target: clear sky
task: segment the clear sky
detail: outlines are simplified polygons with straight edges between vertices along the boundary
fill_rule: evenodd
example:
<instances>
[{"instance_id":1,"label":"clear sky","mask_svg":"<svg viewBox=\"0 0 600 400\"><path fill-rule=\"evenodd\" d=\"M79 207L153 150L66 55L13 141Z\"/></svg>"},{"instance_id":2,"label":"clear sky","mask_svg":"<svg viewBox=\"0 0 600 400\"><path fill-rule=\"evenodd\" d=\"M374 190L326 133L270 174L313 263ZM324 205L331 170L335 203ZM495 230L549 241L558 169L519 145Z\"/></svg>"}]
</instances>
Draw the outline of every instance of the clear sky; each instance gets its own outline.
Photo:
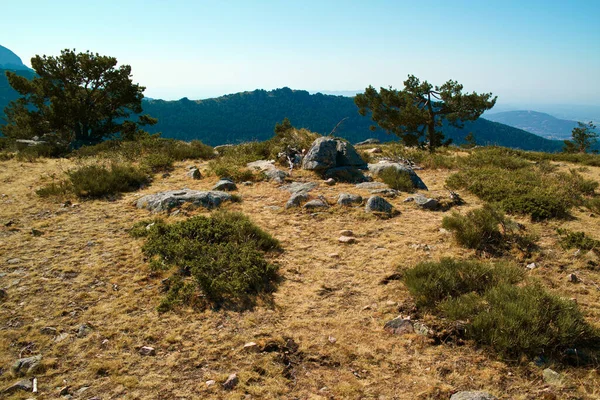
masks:
<instances>
[{"instance_id":1,"label":"clear sky","mask_svg":"<svg viewBox=\"0 0 600 400\"><path fill-rule=\"evenodd\" d=\"M0 44L16 52L26 64L34 54L58 55L63 48L89 50L114 57L133 68L134 80L147 87L146 96L176 100L184 96L195 100L244 90L271 89L285 86L312 91L338 91L363 90L367 85L400 87L409 73L438 85L449 79L459 80L468 91L493 92L504 102L569 103L600 105L600 0L523 0L519 1L455 0L373 0L369 1L201 0L119 0L40 0L14 1L2 0L0 23Z\"/></svg>"}]
</instances>

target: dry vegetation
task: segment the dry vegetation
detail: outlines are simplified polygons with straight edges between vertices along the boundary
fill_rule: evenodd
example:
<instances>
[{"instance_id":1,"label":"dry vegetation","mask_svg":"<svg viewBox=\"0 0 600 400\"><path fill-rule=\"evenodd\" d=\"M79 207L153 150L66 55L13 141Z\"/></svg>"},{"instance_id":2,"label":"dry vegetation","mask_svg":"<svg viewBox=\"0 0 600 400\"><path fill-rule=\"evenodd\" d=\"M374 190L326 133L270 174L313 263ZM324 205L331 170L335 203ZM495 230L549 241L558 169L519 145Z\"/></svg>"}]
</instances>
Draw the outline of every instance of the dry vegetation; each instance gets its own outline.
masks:
<instances>
[{"instance_id":1,"label":"dry vegetation","mask_svg":"<svg viewBox=\"0 0 600 400\"><path fill-rule=\"evenodd\" d=\"M480 208L484 203L466 190L460 192L467 204L444 212L425 211L399 197L390 201L402 214L385 221L365 214L362 206L345 211L336 206L319 213L281 210L290 195L270 182L257 182L250 186L238 186L242 202L225 205L226 210L243 212L260 227L279 240L284 251L268 257L279 266L281 280L272 296L252 309L240 312L223 309L194 309L189 306L161 314L156 310L164 295L160 285L166 274L151 270L141 251L145 239L132 237L128 232L137 222L154 218L145 210L136 209L131 203L141 195L179 188L210 189L218 178L206 173L208 162L197 162L205 178L193 181L186 176L186 166L195 162L176 162L170 175L156 174L151 186L107 200L79 200L73 196L40 198L35 192L77 163L68 159L40 159L32 163L13 159L0 162L0 285L8 294L0 306L0 385L4 388L15 381L8 370L18 357L42 354L44 370L37 375L39 388L38 399L55 398L64 385L78 399L193 399L197 398L314 399L447 399L457 390L486 390L503 399L600 399L600 375L595 366L577 367L550 363L551 367L565 376L559 387L543 383L542 368L529 359L506 360L470 342L440 344L419 335L394 336L383 330L384 323L407 312L413 301L403 282L385 278L424 261L436 261L444 257L481 258L477 251L460 247L449 233L440 230L444 216ZM572 219L535 222L524 216L510 216L539 237L537 250L530 254L515 252L502 257L523 267L533 261L539 266L526 273L552 292L577 302L588 322L597 323L600 317L600 270L588 262L593 253L560 247L559 227L600 239L600 219L583 206L572 208ZM456 169L456 164L429 157L421 161L431 167L417 172L430 189L428 197L448 197L444 182ZM334 203L339 192L369 195L347 183L320 187L314 191ZM181 221L192 215L210 215L206 210L186 210L175 217L163 216L167 222ZM353 229L358 242L348 245L338 243L339 230ZM229 393L220 386L230 373L237 373L241 383ZM600 181L600 167L589 166L579 172L585 178ZM297 170L293 180L315 180L314 175ZM139 346L154 346L156 356L141 356ZM86 337L77 337L77 331L83 323L93 328ZM244 351L244 343L253 342L266 351ZM552 161L564 172L579 165ZM568 273L577 273L580 283L567 282ZM15 393L11 399L32 398L32 393ZM43 334L43 327L56 327L56 334ZM435 317L424 314L425 323L435 325ZM214 379L218 384L208 387L204 382Z\"/></svg>"}]
</instances>

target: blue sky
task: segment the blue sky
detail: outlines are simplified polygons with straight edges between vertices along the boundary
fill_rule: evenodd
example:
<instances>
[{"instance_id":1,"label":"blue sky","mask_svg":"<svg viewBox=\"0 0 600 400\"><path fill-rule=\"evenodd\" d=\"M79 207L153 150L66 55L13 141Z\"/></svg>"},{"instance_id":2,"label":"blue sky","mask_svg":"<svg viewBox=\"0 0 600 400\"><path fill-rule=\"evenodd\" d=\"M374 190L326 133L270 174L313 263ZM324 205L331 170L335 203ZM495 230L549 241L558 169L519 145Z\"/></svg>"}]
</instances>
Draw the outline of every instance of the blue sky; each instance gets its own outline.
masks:
<instances>
[{"instance_id":1,"label":"blue sky","mask_svg":"<svg viewBox=\"0 0 600 400\"><path fill-rule=\"evenodd\" d=\"M30 0L26 2L13 1L3 5L0 44L14 51L28 64L34 54L58 55L62 48L73 48L114 56L121 62L132 65L135 81L147 87L146 95L154 98L177 99L183 97L194 99L259 88L271 89L285 86L312 91L338 91L363 90L367 85L400 87L409 73L438 85L451 78L460 81L468 91L493 92L505 103L571 103L600 105L600 1L483 1L382 1L274 1L194 1L182 0L160 1L112 1Z\"/></svg>"}]
</instances>

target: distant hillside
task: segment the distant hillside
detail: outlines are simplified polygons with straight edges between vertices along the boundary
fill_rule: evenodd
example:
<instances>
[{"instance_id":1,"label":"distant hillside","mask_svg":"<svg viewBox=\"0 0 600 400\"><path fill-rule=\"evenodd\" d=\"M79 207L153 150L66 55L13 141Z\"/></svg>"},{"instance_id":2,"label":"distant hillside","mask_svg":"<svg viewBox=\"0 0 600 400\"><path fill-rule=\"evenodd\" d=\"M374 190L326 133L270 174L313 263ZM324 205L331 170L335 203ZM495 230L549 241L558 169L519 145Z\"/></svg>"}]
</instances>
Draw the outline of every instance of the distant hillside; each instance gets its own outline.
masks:
<instances>
[{"instance_id":1,"label":"distant hillside","mask_svg":"<svg viewBox=\"0 0 600 400\"><path fill-rule=\"evenodd\" d=\"M577 126L577 122L569 120L559 119L549 114L533 111L509 111L486 115L487 119L521 129L549 139L566 139L570 138L572 129Z\"/></svg>"},{"instance_id":2,"label":"distant hillside","mask_svg":"<svg viewBox=\"0 0 600 400\"><path fill-rule=\"evenodd\" d=\"M151 128L152 132L162 132L163 136L186 140L199 139L210 145L269 139L273 134L273 126L288 116L294 126L301 127L323 134L328 134L342 119L347 118L337 130L336 134L353 142L357 142L370 137L376 137L383 141L395 140L394 136L389 135L380 130L373 132L368 129L372 123L369 118L360 116L352 98L317 93L312 95L306 91L284 88L271 91L259 90L228 95L212 99L194 101L184 98L178 101L148 100L143 103L144 111L159 119L159 123ZM492 144L528 150L559 151L562 147L562 142L549 140L512 127L480 118L476 122L467 123L463 131L448 126L443 129L446 136L453 139L456 144L464 143L464 137L471 131L479 144Z\"/></svg>"},{"instance_id":3,"label":"distant hillside","mask_svg":"<svg viewBox=\"0 0 600 400\"><path fill-rule=\"evenodd\" d=\"M9 49L0 45L0 69L22 70L26 70L30 71L30 68L23 64L22 60L13 52Z\"/></svg>"}]
</instances>

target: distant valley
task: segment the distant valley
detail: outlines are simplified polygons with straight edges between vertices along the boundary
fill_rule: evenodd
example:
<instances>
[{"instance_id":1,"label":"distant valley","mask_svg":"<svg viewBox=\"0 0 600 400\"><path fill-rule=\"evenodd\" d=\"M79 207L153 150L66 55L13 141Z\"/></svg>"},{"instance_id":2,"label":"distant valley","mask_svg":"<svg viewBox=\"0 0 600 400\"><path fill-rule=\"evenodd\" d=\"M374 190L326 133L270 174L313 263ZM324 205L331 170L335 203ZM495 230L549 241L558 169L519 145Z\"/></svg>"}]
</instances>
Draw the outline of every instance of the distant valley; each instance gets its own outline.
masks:
<instances>
[{"instance_id":1,"label":"distant valley","mask_svg":"<svg viewBox=\"0 0 600 400\"><path fill-rule=\"evenodd\" d=\"M573 128L577 127L577 121L561 119L555 117L549 114L533 111L507 111L486 115L486 119L504 124L524 130L549 139L561 139L559 140L569 139Z\"/></svg>"}]
</instances>

